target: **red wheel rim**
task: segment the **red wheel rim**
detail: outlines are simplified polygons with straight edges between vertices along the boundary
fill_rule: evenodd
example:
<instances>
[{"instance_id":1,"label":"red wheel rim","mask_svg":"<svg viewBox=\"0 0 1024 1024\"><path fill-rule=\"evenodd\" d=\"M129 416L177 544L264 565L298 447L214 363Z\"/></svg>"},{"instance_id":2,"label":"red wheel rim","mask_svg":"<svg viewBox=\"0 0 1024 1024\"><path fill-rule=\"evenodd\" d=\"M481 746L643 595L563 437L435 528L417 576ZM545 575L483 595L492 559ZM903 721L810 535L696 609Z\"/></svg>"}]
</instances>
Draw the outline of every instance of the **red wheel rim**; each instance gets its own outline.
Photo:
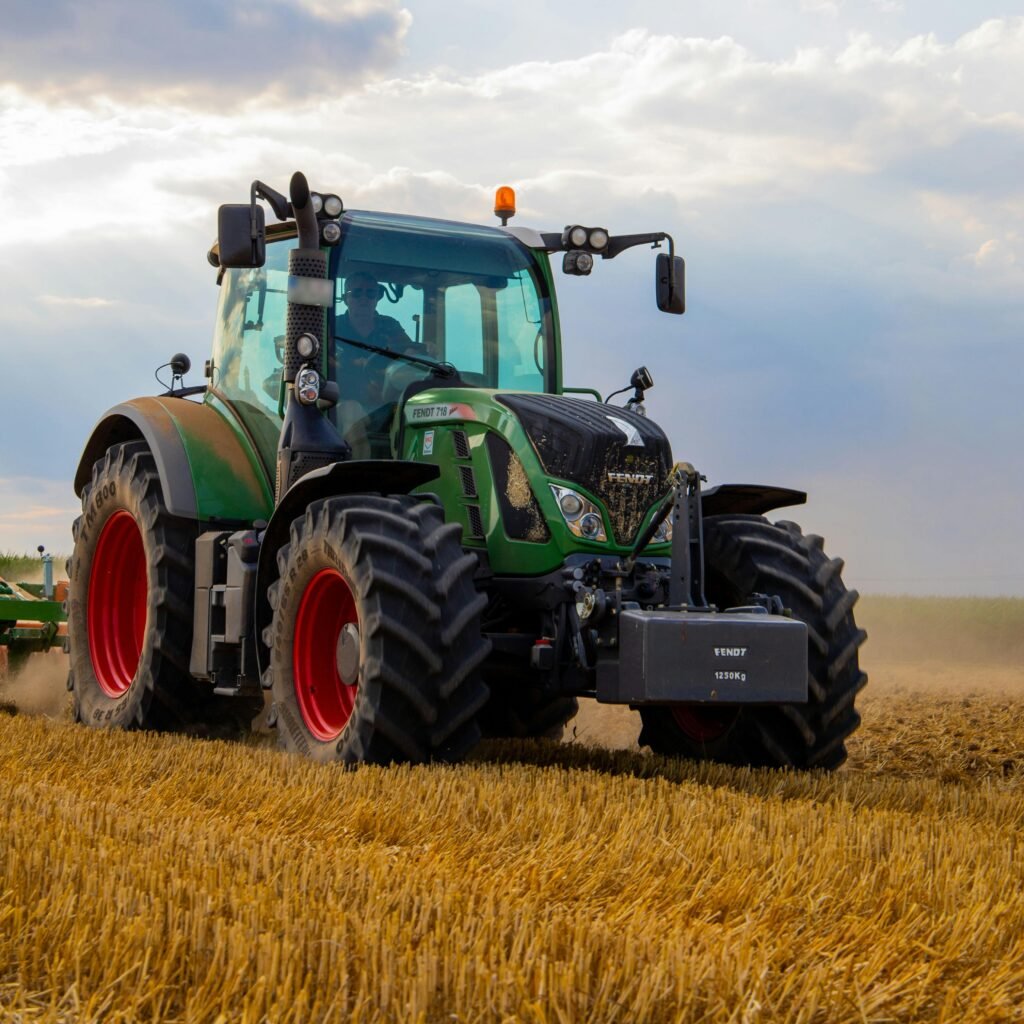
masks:
<instances>
[{"instance_id":1,"label":"red wheel rim","mask_svg":"<svg viewBox=\"0 0 1024 1024\"><path fill-rule=\"evenodd\" d=\"M342 630L347 623L358 627L359 620L354 598L347 582L337 569L323 569L316 573L307 585L300 601L295 625L293 655L293 673L296 696L304 722L314 737L323 742L331 741L340 735L351 717L358 689L357 681L350 685L343 681L338 668L337 652Z\"/></svg>"},{"instance_id":2,"label":"red wheel rim","mask_svg":"<svg viewBox=\"0 0 1024 1024\"><path fill-rule=\"evenodd\" d=\"M138 669L145 634L148 600L147 564L141 532L132 515L124 510L114 513L103 527L99 537L90 572L87 605L87 633L92 666L101 690L110 697L119 697L129 689Z\"/></svg>"},{"instance_id":3,"label":"red wheel rim","mask_svg":"<svg viewBox=\"0 0 1024 1024\"><path fill-rule=\"evenodd\" d=\"M736 718L737 709L728 707L700 707L689 705L676 705L671 708L673 718L677 726L693 741L703 743L717 740L728 732Z\"/></svg>"}]
</instances>

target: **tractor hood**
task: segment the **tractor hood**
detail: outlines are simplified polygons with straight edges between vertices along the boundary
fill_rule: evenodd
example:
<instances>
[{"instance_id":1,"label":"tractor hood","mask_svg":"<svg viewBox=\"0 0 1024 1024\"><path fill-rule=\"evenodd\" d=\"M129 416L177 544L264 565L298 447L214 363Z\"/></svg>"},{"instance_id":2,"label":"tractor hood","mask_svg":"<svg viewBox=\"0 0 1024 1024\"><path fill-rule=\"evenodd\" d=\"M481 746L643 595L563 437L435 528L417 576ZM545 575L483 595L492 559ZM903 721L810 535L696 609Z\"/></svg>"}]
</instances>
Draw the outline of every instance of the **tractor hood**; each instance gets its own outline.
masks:
<instances>
[{"instance_id":1,"label":"tractor hood","mask_svg":"<svg viewBox=\"0 0 1024 1024\"><path fill-rule=\"evenodd\" d=\"M672 461L670 444L663 430L650 420L625 408L549 394L499 393L494 397L517 417L530 440L546 473L552 478L577 483L602 501L607 510L616 541L622 545L632 544L651 505L667 492Z\"/></svg>"}]
</instances>

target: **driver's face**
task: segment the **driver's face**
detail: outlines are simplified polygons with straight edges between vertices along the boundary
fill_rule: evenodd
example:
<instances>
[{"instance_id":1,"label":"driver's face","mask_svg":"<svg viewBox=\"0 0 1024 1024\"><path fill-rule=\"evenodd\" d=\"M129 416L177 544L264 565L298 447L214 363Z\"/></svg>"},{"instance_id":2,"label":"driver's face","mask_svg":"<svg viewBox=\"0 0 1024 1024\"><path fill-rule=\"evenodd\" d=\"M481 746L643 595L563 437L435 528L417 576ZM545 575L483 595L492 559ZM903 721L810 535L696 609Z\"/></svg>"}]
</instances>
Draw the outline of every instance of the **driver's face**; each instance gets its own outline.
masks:
<instances>
[{"instance_id":1,"label":"driver's face","mask_svg":"<svg viewBox=\"0 0 1024 1024\"><path fill-rule=\"evenodd\" d=\"M364 311L371 309L375 309L380 296L380 287L378 283L369 279L357 278L347 287L344 296L346 303L350 308L354 307Z\"/></svg>"}]
</instances>

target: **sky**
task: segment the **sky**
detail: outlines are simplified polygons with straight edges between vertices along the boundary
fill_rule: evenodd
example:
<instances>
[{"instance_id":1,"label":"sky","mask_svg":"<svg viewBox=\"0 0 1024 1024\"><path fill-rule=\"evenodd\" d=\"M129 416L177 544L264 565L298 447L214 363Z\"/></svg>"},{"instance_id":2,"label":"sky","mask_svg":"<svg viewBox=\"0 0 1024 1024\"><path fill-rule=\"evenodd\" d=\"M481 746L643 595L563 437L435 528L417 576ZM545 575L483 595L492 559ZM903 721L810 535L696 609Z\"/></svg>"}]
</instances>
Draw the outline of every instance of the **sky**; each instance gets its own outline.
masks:
<instances>
[{"instance_id":1,"label":"sky","mask_svg":"<svg viewBox=\"0 0 1024 1024\"><path fill-rule=\"evenodd\" d=\"M554 231L569 223L600 224L614 232L669 231L687 264L687 314L658 314L652 298L653 255L640 248L597 266L591 278L558 277L567 383L614 391L643 363L655 376L647 411L668 431L675 451L715 483L754 482L806 489L808 505L778 513L825 537L828 552L846 559L846 582L865 593L1024 595L1024 401L1024 9L1020 4L942 0L636 0L626 3L363 0L89 0L5 0L0 37L0 400L0 551L67 550L77 504L70 482L91 426L112 404L161 390L152 372L179 349L191 354L196 384L211 343L216 276L206 261L219 203L246 201L254 177L284 189L296 168L352 208L393 210L491 224L494 188L507 183L518 190L517 224Z\"/></svg>"}]
</instances>

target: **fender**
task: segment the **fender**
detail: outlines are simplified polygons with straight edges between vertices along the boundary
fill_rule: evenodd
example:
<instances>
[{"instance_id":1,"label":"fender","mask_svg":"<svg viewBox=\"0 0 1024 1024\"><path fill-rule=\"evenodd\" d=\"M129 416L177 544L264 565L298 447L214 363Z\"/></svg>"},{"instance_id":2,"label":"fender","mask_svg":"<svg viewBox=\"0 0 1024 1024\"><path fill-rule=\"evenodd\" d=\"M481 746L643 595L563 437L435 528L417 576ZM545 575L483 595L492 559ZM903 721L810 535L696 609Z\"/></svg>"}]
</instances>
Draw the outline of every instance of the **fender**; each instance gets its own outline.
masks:
<instances>
[{"instance_id":1,"label":"fender","mask_svg":"<svg viewBox=\"0 0 1024 1024\"><path fill-rule=\"evenodd\" d=\"M701 506L704 517L725 514L746 514L761 515L768 511L784 507L805 504L807 499L806 492L768 485L738 484L725 484L716 486L701 492Z\"/></svg>"},{"instance_id":2,"label":"fender","mask_svg":"<svg viewBox=\"0 0 1024 1024\"><path fill-rule=\"evenodd\" d=\"M291 523L313 502L324 498L356 493L404 494L439 477L441 469L435 464L398 460L355 460L333 464L309 472L296 481L283 497L261 537L256 583L255 618L255 633L261 675L268 662L268 652L263 640L263 631L271 622L272 610L267 599L268 588L277 576L276 554L288 538Z\"/></svg>"},{"instance_id":3,"label":"fender","mask_svg":"<svg viewBox=\"0 0 1024 1024\"><path fill-rule=\"evenodd\" d=\"M165 504L170 514L186 519L246 524L269 517L273 508L273 493L271 484L248 437L228 413L209 401L200 404L178 397L163 396L137 398L109 409L94 427L80 458L73 485L79 497L91 478L93 466L111 445L131 440L144 439L153 455L159 475Z\"/></svg>"}]
</instances>

